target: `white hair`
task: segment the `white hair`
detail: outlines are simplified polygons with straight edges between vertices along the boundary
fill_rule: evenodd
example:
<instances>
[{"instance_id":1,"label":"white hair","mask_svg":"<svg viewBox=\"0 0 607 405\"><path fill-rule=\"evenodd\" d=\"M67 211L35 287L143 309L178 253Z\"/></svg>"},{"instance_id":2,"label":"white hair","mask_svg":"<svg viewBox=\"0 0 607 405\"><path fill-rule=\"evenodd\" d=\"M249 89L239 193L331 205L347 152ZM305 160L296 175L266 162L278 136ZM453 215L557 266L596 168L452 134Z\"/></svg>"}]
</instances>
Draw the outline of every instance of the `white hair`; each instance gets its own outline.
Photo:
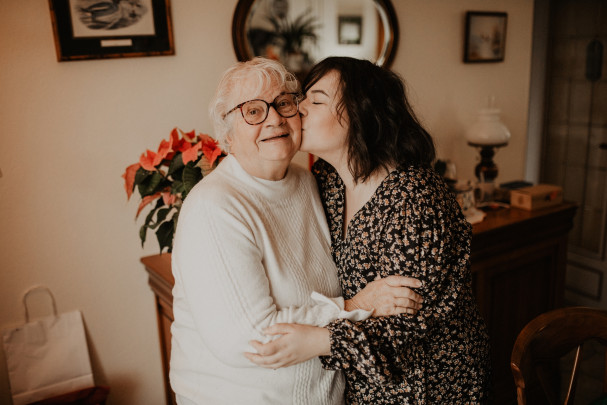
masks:
<instances>
[{"instance_id":1,"label":"white hair","mask_svg":"<svg viewBox=\"0 0 607 405\"><path fill-rule=\"evenodd\" d=\"M244 82L252 78L256 79L255 94L260 94L270 86L277 86L284 89L288 92L299 92L300 86L295 76L291 73L278 61L260 57L256 57L248 61L238 63L225 71L220 81L210 105L209 111L214 127L215 136L224 150L228 150L229 146L227 141L233 130L234 114L226 115L229 110L235 107L236 102L235 97L241 89Z\"/></svg>"}]
</instances>

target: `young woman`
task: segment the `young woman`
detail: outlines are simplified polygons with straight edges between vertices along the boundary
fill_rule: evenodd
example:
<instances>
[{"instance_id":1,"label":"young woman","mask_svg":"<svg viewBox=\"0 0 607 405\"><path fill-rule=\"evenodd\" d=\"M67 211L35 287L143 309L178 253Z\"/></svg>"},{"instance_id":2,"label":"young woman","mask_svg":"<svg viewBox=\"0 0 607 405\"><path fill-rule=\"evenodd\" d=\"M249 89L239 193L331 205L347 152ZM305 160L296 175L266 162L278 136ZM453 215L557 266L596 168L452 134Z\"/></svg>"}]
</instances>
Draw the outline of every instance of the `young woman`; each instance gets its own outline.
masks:
<instances>
[{"instance_id":1,"label":"young woman","mask_svg":"<svg viewBox=\"0 0 607 405\"><path fill-rule=\"evenodd\" d=\"M331 248L345 298L351 297L376 278L396 274L418 278L424 285L418 291L424 298L424 305L416 316L405 314L374 318L358 322L344 319L333 321L324 328L293 324L277 324L265 331L269 335L283 335L270 343L251 342L259 354L246 354L257 365L274 368L289 366L319 355L325 369L344 370L346 377L346 402L352 404L479 404L488 402L490 374L488 337L471 289L470 258L471 229L453 196L431 166L435 156L434 142L415 117L408 103L402 80L394 73L366 61L343 57L330 57L313 67L304 84L305 99L300 106L302 121L302 149L320 157L314 168L331 234Z\"/></svg>"}]
</instances>

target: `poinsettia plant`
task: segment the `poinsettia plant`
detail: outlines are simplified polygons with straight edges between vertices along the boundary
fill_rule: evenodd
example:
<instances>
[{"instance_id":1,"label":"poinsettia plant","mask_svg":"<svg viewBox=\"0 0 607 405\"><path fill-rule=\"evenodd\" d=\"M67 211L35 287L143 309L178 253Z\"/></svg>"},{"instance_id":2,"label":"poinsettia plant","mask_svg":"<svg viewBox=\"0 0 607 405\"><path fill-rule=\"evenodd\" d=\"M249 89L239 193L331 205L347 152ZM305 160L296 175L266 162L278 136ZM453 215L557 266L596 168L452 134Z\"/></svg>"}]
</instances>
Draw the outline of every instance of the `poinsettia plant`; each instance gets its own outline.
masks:
<instances>
[{"instance_id":1,"label":"poinsettia plant","mask_svg":"<svg viewBox=\"0 0 607 405\"><path fill-rule=\"evenodd\" d=\"M128 200L136 190L140 193L141 199L135 218L137 219L145 207L152 204L152 208L147 215L139 232L142 248L146 240L147 231L151 230L155 232L161 252L165 249L171 253L173 238L181 206L188 193L202 178L212 171L226 154L219 146L217 141L205 134L197 134L194 130L186 132L174 127L168 140L162 140L156 152L149 150L142 154L138 162L127 167L123 176Z\"/></svg>"}]
</instances>

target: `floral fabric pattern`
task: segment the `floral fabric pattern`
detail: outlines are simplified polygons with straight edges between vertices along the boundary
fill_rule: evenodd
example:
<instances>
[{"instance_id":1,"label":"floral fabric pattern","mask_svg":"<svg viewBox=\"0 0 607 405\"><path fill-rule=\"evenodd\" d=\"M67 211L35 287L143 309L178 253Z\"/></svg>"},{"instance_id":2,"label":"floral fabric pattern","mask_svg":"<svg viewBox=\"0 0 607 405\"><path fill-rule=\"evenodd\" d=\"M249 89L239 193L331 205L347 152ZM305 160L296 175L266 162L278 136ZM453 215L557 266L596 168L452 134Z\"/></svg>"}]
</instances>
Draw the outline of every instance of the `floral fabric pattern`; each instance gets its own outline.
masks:
<instances>
[{"instance_id":1,"label":"floral fabric pattern","mask_svg":"<svg viewBox=\"0 0 607 405\"><path fill-rule=\"evenodd\" d=\"M424 300L422 308L416 316L407 315L373 318L360 322L339 319L328 325L331 337L331 356L320 357L324 367L346 372L346 402L350 404L482 404L488 402L490 374L489 344L485 325L479 313L471 288L470 255L471 227L462 214L459 206L441 178L433 170L413 167L393 171L384 180L371 198L352 218L343 237L345 204L345 188L337 172L325 161L318 161L313 167L330 228L333 259L336 263L344 297L348 300L375 278L398 274L417 278L424 283L418 290Z\"/></svg>"}]
</instances>

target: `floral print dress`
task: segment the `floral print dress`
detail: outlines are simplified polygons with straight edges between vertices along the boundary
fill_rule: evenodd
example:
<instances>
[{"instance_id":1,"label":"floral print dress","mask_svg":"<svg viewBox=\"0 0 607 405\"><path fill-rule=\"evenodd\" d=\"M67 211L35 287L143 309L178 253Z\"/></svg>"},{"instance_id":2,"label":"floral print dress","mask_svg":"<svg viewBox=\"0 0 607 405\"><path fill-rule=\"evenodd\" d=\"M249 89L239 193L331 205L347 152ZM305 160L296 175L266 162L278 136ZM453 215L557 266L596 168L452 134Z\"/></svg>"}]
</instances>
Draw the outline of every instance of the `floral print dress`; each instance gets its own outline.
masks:
<instances>
[{"instance_id":1,"label":"floral print dress","mask_svg":"<svg viewBox=\"0 0 607 405\"><path fill-rule=\"evenodd\" d=\"M418 278L424 285L418 289L424 300L422 308L416 316L407 315L373 318L360 322L339 319L328 325L331 338L331 355L320 357L325 368L344 371L346 376L346 402L352 404L487 404L489 394L490 368L488 335L471 290L470 255L471 227L466 221L455 199L442 180L432 169L410 167L393 171L384 180L371 198L352 218L343 237L343 219L345 204L345 187L338 174L329 164L320 159L313 168L319 187L331 232L332 253L337 266L344 297L349 299L376 278L396 274Z\"/></svg>"}]
</instances>

